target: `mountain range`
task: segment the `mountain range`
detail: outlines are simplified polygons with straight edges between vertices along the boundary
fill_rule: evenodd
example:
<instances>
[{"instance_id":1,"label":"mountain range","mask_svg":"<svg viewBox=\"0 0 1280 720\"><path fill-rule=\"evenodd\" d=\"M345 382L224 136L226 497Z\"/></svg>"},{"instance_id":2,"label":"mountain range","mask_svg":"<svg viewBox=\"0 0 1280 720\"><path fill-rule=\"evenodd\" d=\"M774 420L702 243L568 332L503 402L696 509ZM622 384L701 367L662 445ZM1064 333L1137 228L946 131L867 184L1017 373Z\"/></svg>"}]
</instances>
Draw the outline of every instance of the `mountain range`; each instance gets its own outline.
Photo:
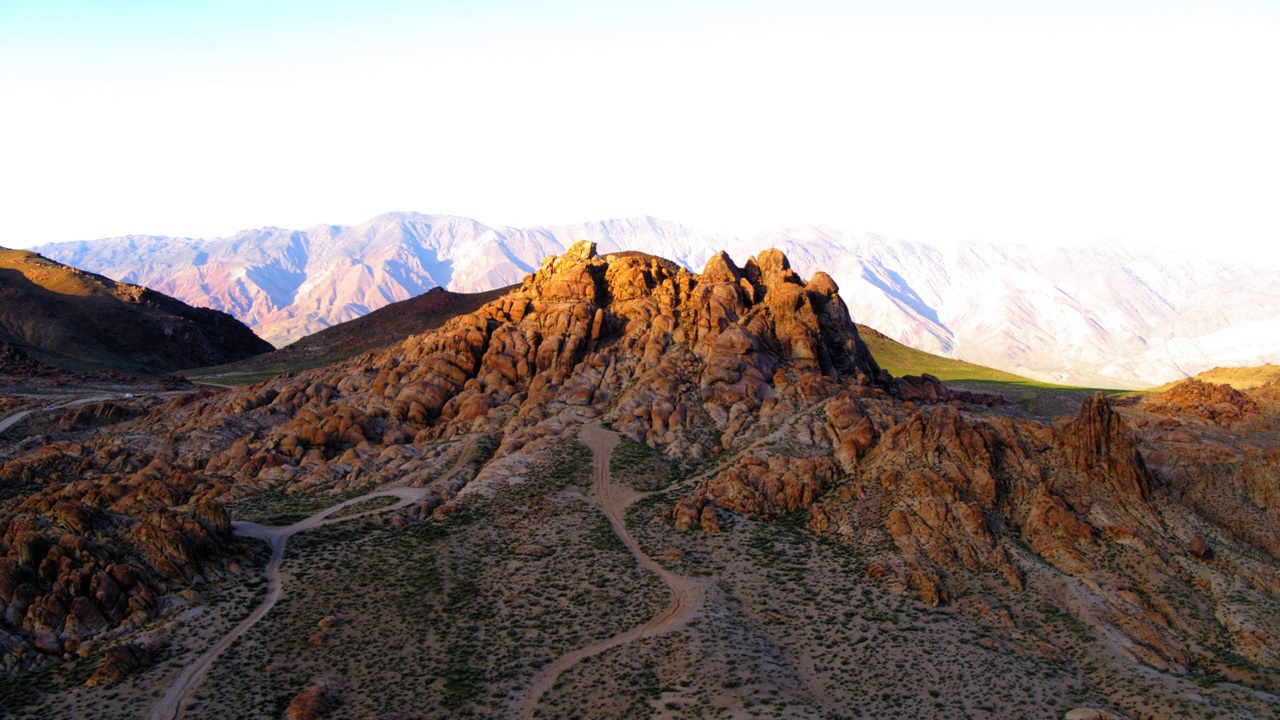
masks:
<instances>
[{"instance_id":1,"label":"mountain range","mask_svg":"<svg viewBox=\"0 0 1280 720\"><path fill-rule=\"evenodd\" d=\"M354 227L322 225L305 230L262 228L212 240L135 236L43 245L36 250L61 262L151 287L192 304L228 311L277 347L439 285L459 293L484 291L512 284L579 239L594 241L603 253L637 249L671 259L688 269L699 270L718 249L743 258L770 246L783 250L802 274L825 270L838 283L855 319L913 347L1042 380L1105 387L1143 387L1176 380L1219 365L1250 365L1280 361L1280 288L1273 269L1162 251L1100 246L1050 250L976 242L939 246L815 226L783 226L746 239L701 232L676 223L646 217L550 227L492 228L465 217L391 212Z\"/></svg>"}]
</instances>

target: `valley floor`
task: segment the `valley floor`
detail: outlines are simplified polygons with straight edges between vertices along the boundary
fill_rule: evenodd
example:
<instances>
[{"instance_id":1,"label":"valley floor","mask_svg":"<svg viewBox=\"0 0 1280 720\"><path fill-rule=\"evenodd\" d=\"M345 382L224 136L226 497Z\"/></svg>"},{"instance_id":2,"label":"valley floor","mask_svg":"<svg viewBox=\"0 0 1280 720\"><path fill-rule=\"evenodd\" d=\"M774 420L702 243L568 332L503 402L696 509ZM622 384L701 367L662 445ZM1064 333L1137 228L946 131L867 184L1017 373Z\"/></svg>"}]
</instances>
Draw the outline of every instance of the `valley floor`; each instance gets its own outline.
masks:
<instances>
[{"instance_id":1,"label":"valley floor","mask_svg":"<svg viewBox=\"0 0 1280 720\"><path fill-rule=\"evenodd\" d=\"M340 517L325 509L344 498L250 499L229 508L238 522L305 517L282 554L280 602L239 636L184 693L165 697L180 675L267 597L261 568L241 567L241 577L207 583L191 596L188 607L142 633L167 648L151 667L108 689L82 687L89 661L39 673L26 693L8 687L6 716L134 718L160 711L155 717L280 717L305 688L319 688L334 718L572 717L745 718L1054 718L1076 707L1110 707L1134 718L1275 718L1275 697L1229 683L1164 674L1120 661L1077 622L1031 600L986 608L978 591L949 607L933 608L892 593L867 574L868 557L808 533L800 523L737 521L718 534L676 533L662 511L698 478L663 479L643 447L632 443L609 461L616 435L589 427L580 437L562 439L522 480L492 499L472 494L455 514L417 523L393 523L393 500L345 499L356 506ZM1009 616L1044 627L1042 638L1015 637L1000 619ZM1047 593L1064 578L1044 575L1027 581ZM189 702L180 716L174 696Z\"/></svg>"}]
</instances>

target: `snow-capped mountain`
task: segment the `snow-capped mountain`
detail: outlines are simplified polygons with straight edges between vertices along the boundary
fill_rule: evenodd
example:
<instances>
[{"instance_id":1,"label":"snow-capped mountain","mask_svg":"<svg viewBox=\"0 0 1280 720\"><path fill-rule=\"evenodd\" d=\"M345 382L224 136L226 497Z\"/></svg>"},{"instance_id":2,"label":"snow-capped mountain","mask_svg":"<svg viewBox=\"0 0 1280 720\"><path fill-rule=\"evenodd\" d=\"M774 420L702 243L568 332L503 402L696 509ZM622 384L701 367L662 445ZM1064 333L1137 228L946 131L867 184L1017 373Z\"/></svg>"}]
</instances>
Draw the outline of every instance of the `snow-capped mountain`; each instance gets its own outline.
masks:
<instances>
[{"instance_id":1,"label":"snow-capped mountain","mask_svg":"<svg viewBox=\"0 0 1280 720\"><path fill-rule=\"evenodd\" d=\"M474 292L517 283L544 258L583 238L595 241L601 253L639 249L700 270L710 255L723 248L740 263L763 248L780 247L803 277L822 269L836 279L855 319L911 346L1033 377L1066 383L1126 387L1158 384L1217 366L1280 362L1280 289L1275 270L1227 264L1207 258L1102 246L1051 250L973 242L942 247L814 226L783 226L746 239L700 232L676 223L642 218L540 228L493 228L456 216L390 213L353 227L323 225L300 231L265 227L214 240L138 236L46 245L35 250L60 262L153 288L189 303L227 311L278 346L439 285L458 292Z\"/></svg>"}]
</instances>

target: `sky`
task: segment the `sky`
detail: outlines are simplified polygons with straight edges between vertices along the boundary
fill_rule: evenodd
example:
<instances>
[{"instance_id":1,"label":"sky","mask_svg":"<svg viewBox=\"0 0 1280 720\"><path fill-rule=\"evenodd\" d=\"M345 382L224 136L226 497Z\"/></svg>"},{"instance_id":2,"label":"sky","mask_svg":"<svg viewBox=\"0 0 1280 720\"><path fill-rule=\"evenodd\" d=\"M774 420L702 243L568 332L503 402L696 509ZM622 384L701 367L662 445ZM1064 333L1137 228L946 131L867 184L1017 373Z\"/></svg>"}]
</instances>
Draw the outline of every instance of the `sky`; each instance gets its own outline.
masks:
<instances>
[{"instance_id":1,"label":"sky","mask_svg":"<svg viewBox=\"0 0 1280 720\"><path fill-rule=\"evenodd\" d=\"M383 212L407 210L468 216L490 225L532 226L649 215L741 237L782 224L820 224L930 242L977 240L1030 244L1133 243L1280 262L1280 4L1270 0L963 3L793 0L787 3L659 0L648 3L347 0L222 2L0 0L0 245L13 246L131 234L218 237L253 227L359 223Z\"/></svg>"}]
</instances>

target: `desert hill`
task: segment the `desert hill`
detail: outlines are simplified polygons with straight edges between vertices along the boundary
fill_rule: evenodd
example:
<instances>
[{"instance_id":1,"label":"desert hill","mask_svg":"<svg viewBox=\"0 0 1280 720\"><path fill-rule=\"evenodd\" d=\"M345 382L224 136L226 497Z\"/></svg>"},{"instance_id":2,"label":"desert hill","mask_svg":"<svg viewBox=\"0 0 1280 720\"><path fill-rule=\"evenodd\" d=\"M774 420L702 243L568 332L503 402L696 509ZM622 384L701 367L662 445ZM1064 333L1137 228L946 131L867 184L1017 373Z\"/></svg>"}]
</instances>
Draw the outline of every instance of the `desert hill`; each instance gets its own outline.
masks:
<instances>
[{"instance_id":1,"label":"desert hill","mask_svg":"<svg viewBox=\"0 0 1280 720\"><path fill-rule=\"evenodd\" d=\"M1259 366L1247 367L1216 367L1195 375L1194 379L1204 382L1231 386L1239 390L1249 390L1280 380L1280 366L1269 364ZM1168 391L1179 382L1173 382L1154 389L1158 392Z\"/></svg>"},{"instance_id":2,"label":"desert hill","mask_svg":"<svg viewBox=\"0 0 1280 720\"><path fill-rule=\"evenodd\" d=\"M916 375L930 374L943 381L1008 383L1027 383L1032 381L1025 377L968 362L926 352L898 342L877 330L862 323L856 323L859 334L882 367L899 376L911 374Z\"/></svg>"},{"instance_id":3,"label":"desert hill","mask_svg":"<svg viewBox=\"0 0 1280 720\"><path fill-rule=\"evenodd\" d=\"M195 378L211 382L240 384L295 370L309 369L345 360L362 353L400 342L409 336L433 329L456 316L471 312L511 290L507 287L480 293L455 293L436 287L418 296L386 305L368 314L338 324L307 336L285 347L235 363L197 370L188 374Z\"/></svg>"},{"instance_id":4,"label":"desert hill","mask_svg":"<svg viewBox=\"0 0 1280 720\"><path fill-rule=\"evenodd\" d=\"M236 319L218 311L193 307L143 287L116 282L108 278L68 267L28 251L0 249L0 341L17 345L42 362L74 370L106 369L149 374L157 374L198 366L230 362L272 349Z\"/></svg>"},{"instance_id":5,"label":"desert hill","mask_svg":"<svg viewBox=\"0 0 1280 720\"><path fill-rule=\"evenodd\" d=\"M226 391L209 388L142 408L117 422L20 442L3 452L0 565L6 703L28 714L71 715L90 707L109 717L253 716L338 708L334 715L678 717L708 716L1033 718L1072 717L1271 717L1280 688L1280 514L1274 475L1280 464L1280 393L1274 385L1244 392L1187 384L1157 396L1115 402L1094 393L1062 417L1047 421L983 393L953 390L932 376L895 377L874 358L830 275L800 276L780 250L761 250L740 265L722 252L697 272L638 252L602 256L586 241L544 260L517 288L434 329L341 362Z\"/></svg>"}]
</instances>

